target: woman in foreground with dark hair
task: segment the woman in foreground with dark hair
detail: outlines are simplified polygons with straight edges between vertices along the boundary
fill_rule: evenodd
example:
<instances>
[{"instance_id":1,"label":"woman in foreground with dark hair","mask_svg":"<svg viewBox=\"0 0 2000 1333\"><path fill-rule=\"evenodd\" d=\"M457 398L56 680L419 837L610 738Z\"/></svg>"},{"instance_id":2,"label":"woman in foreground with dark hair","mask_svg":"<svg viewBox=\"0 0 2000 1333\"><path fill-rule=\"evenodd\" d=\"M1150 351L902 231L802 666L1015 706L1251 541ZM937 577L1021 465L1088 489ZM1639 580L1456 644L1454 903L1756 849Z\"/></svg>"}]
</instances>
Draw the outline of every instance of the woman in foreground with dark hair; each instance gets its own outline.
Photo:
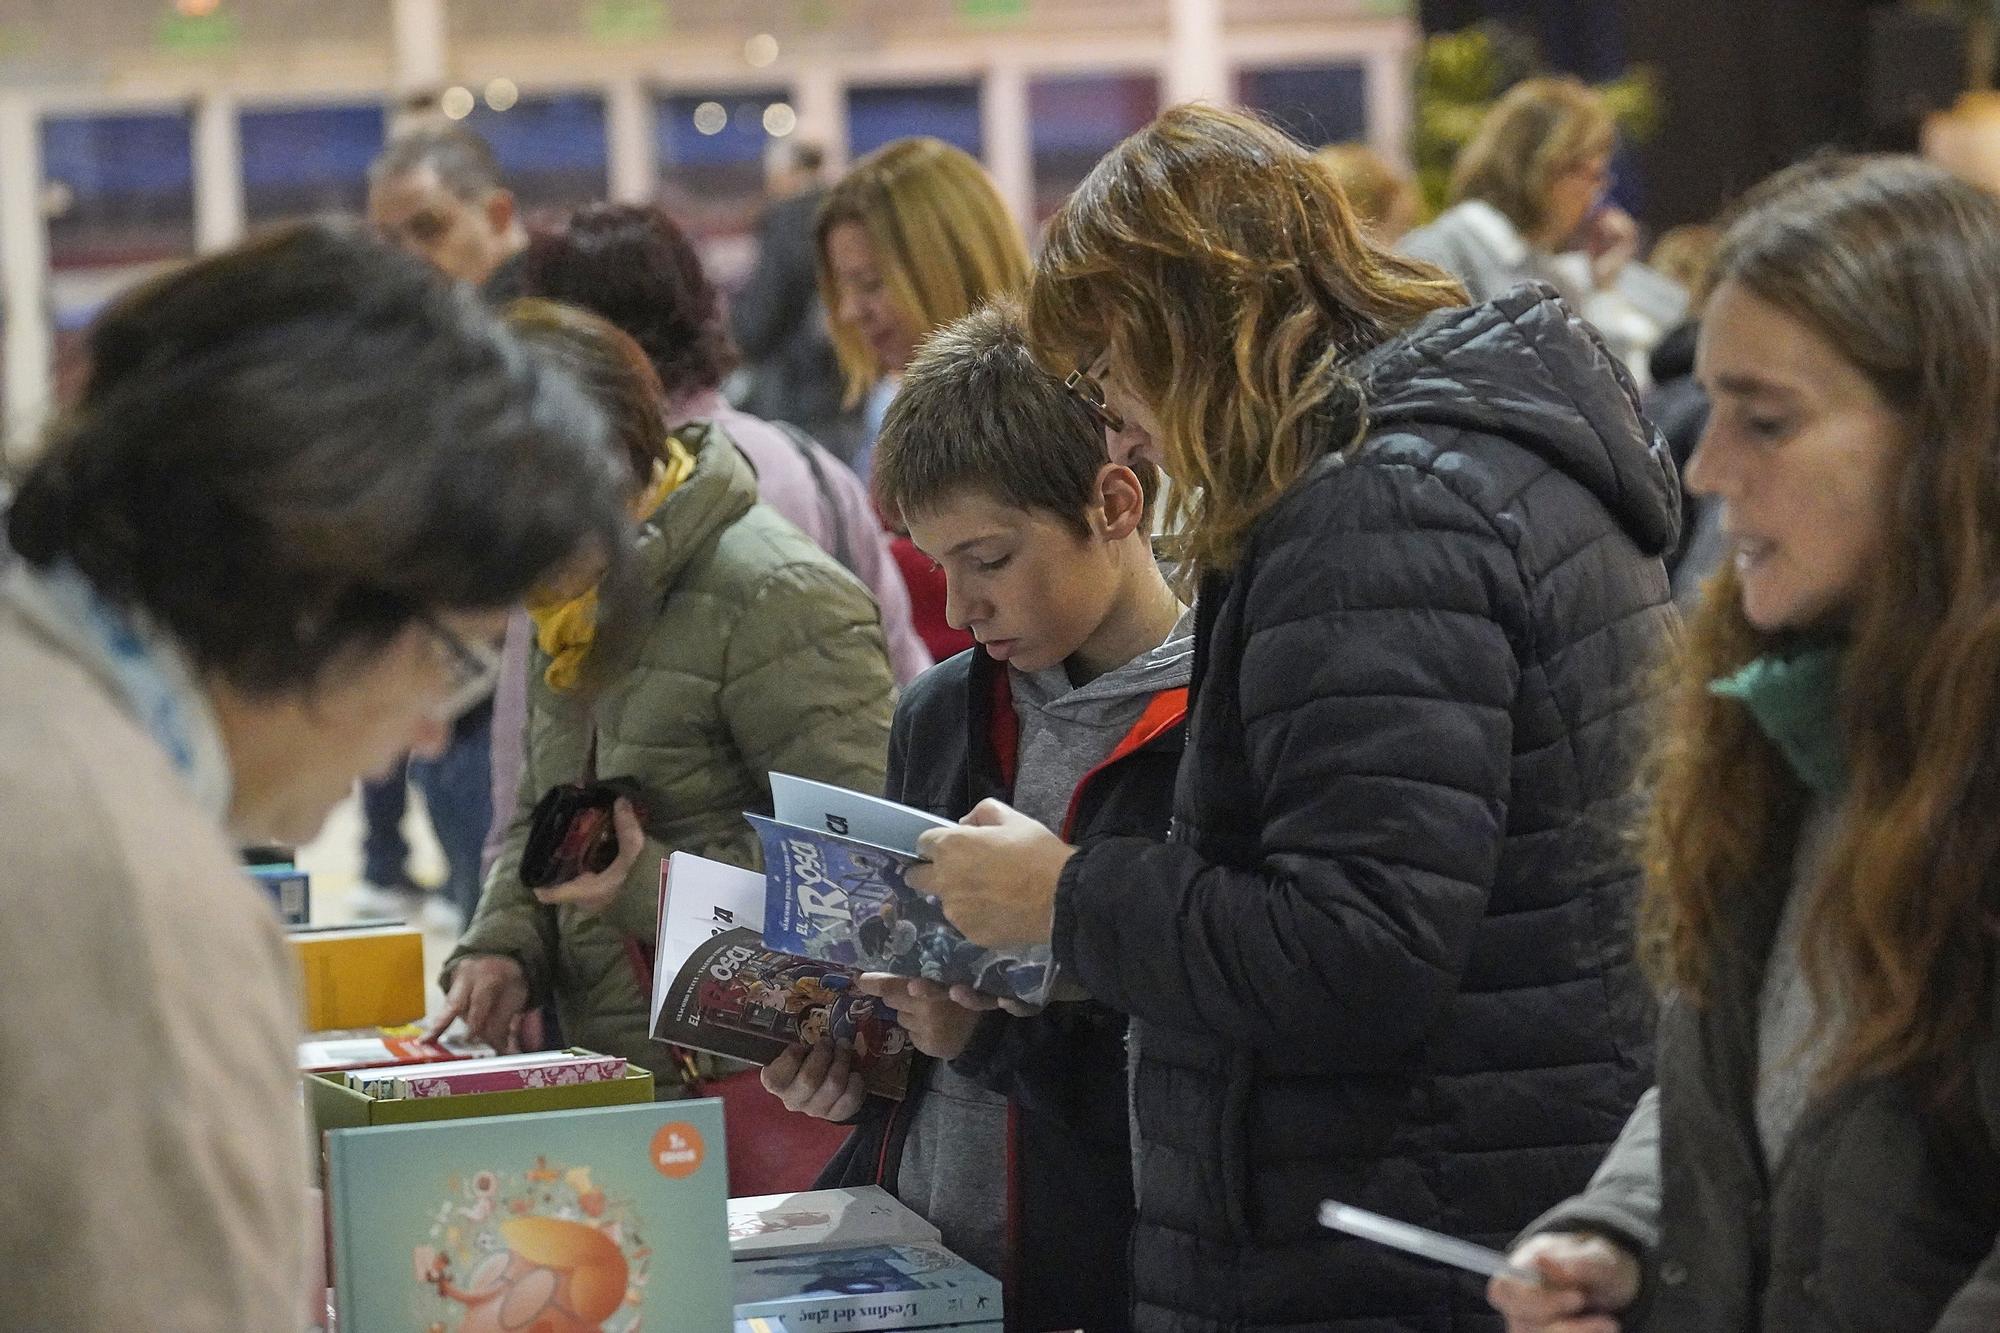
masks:
<instances>
[{"instance_id":1,"label":"woman in foreground with dark hair","mask_svg":"<svg viewBox=\"0 0 2000 1333\"><path fill-rule=\"evenodd\" d=\"M2000 900L2000 434L2000 202L1916 159L1889 158L1833 170L1814 162L1767 184L1721 245L1696 370L1714 405L1687 481L1720 506L1734 556L1711 581L1671 671L1671 708L1655 754L1643 940L1666 995L1657 1081L1586 1192L1543 1218L1513 1256L1544 1283L1495 1282L1491 1296L1515 1333L1917 1331L1987 1333L2000 1326L2000 1052L1995 922Z\"/></svg>"},{"instance_id":2,"label":"woman in foreground with dark hair","mask_svg":"<svg viewBox=\"0 0 2000 1333\"><path fill-rule=\"evenodd\" d=\"M155 280L115 305L90 332L91 372L78 404L57 421L7 516L13 559L0 580L0 905L0 1312L37 1329L301 1327L307 1155L295 1065L300 1013L285 945L269 905L236 864L236 844L308 842L357 778L441 745L453 718L489 689L507 609L556 572L584 560L620 569L617 479L600 415L571 380L530 357L485 309L417 263L346 230L307 228L278 233Z\"/></svg>"}]
</instances>

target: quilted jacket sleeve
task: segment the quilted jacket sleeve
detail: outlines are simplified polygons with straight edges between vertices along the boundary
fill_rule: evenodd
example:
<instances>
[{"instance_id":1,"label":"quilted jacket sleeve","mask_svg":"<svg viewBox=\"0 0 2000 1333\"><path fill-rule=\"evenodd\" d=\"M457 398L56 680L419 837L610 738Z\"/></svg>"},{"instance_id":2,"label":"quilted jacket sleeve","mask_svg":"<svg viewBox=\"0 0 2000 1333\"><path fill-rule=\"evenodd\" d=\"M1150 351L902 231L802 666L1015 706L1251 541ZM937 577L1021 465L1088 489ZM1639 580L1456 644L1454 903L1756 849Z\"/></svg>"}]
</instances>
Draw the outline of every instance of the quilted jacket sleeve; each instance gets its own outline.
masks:
<instances>
[{"instance_id":1,"label":"quilted jacket sleeve","mask_svg":"<svg viewBox=\"0 0 2000 1333\"><path fill-rule=\"evenodd\" d=\"M789 563L767 575L733 631L725 659L722 707L733 741L748 767L755 773L784 772L869 793L882 792L893 690L878 613L862 586L829 561L822 565Z\"/></svg>"},{"instance_id":2,"label":"quilted jacket sleeve","mask_svg":"<svg viewBox=\"0 0 2000 1333\"><path fill-rule=\"evenodd\" d=\"M1235 717L1217 717L1197 702L1195 798L1180 800L1180 819L1215 820L1222 797L1202 798L1201 756L1215 743L1239 745L1251 790L1228 798L1243 827L1194 827L1191 840L1162 844L1123 838L1094 843L1069 861L1057 895L1055 953L1097 999L1149 1022L1261 1049L1283 1049L1328 1071L1393 1068L1422 1037L1454 991L1499 867L1510 782L1513 702L1522 671L1508 626L1527 632L1526 594L1514 555L1488 518L1431 474L1402 466L1363 466L1317 484L1351 487L1336 506L1291 503L1272 514L1241 567L1211 644L1207 682L1235 680ZM1201 727L1240 731L1240 741L1203 740ZM1225 862L1201 849L1240 846Z\"/></svg>"}]
</instances>

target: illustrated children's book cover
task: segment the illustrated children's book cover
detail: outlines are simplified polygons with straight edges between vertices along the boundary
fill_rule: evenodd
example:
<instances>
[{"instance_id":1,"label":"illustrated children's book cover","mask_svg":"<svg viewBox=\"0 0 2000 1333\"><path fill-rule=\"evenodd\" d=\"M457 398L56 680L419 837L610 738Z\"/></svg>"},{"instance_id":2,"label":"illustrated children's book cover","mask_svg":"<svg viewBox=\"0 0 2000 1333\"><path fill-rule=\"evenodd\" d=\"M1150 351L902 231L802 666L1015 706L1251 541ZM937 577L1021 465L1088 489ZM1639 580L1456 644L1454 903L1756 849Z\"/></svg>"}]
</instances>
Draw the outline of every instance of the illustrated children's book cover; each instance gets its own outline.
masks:
<instances>
[{"instance_id":1,"label":"illustrated children's book cover","mask_svg":"<svg viewBox=\"0 0 2000 1333\"><path fill-rule=\"evenodd\" d=\"M627 1333L728 1328L732 1293L726 1214L726 1159L721 1102L708 1099L336 1131L327 1135L336 1301L343 1333Z\"/></svg>"},{"instance_id":2,"label":"illustrated children's book cover","mask_svg":"<svg viewBox=\"0 0 2000 1333\"><path fill-rule=\"evenodd\" d=\"M999 1281L936 1244L870 1246L737 1263L734 1267L737 1318L781 1318L788 1328L831 1327L854 1330L900 1330L999 1319L1003 1313Z\"/></svg>"},{"instance_id":3,"label":"illustrated children's book cover","mask_svg":"<svg viewBox=\"0 0 2000 1333\"><path fill-rule=\"evenodd\" d=\"M768 891L763 922L765 943L773 949L860 968L971 986L985 994L1037 1004L1048 1002L1056 971L1047 947L1015 953L991 950L972 944L947 919L936 900L913 890L904 879L908 868L919 863L917 840L926 829L951 826L950 822L893 802L774 772L771 776L774 817L747 816L761 836Z\"/></svg>"},{"instance_id":4,"label":"illustrated children's book cover","mask_svg":"<svg viewBox=\"0 0 2000 1333\"><path fill-rule=\"evenodd\" d=\"M878 1185L734 1198L728 1204L730 1245L734 1260L769 1259L823 1250L894 1243L939 1241L940 1231Z\"/></svg>"},{"instance_id":5,"label":"illustrated children's book cover","mask_svg":"<svg viewBox=\"0 0 2000 1333\"><path fill-rule=\"evenodd\" d=\"M811 1045L826 1036L848 1044L871 1093L900 1099L907 1087L912 1048L891 1007L854 987L857 969L771 950L754 927L763 910L766 880L759 873L677 852L663 865L651 1029L654 1039L761 1064L771 1063L794 1041Z\"/></svg>"}]
</instances>

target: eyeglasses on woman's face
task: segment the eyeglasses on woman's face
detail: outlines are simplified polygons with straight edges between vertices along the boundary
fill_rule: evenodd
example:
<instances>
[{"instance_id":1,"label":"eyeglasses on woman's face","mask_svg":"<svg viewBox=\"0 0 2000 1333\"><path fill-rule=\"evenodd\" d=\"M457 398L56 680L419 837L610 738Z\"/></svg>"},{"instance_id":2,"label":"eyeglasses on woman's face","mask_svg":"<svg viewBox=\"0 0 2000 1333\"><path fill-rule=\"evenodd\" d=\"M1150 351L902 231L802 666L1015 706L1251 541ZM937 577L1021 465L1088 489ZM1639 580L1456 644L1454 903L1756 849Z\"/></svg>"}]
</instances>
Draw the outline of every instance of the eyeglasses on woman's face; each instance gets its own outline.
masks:
<instances>
[{"instance_id":1,"label":"eyeglasses on woman's face","mask_svg":"<svg viewBox=\"0 0 2000 1333\"><path fill-rule=\"evenodd\" d=\"M1122 415L1109 407L1101 381L1091 372L1093 367L1080 367L1066 376L1063 382L1064 388L1087 409L1100 426L1113 435L1123 432L1126 423Z\"/></svg>"}]
</instances>

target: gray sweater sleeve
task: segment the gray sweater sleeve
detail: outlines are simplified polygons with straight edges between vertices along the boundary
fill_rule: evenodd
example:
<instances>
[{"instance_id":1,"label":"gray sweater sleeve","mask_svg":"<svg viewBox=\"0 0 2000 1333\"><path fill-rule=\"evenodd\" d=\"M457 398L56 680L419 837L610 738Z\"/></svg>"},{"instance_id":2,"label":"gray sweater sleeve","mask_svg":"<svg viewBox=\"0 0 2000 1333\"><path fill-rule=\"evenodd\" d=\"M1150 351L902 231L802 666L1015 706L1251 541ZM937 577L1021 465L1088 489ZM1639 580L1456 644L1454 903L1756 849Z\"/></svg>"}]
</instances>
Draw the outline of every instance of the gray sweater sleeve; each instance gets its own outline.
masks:
<instances>
[{"instance_id":1,"label":"gray sweater sleeve","mask_svg":"<svg viewBox=\"0 0 2000 1333\"><path fill-rule=\"evenodd\" d=\"M1545 1232L1577 1231L1603 1234L1630 1247L1644 1264L1658 1243L1661 1205L1660 1124L1658 1088L1645 1092L1612 1148L1583 1193L1551 1209L1522 1232L1523 1238Z\"/></svg>"}]
</instances>

